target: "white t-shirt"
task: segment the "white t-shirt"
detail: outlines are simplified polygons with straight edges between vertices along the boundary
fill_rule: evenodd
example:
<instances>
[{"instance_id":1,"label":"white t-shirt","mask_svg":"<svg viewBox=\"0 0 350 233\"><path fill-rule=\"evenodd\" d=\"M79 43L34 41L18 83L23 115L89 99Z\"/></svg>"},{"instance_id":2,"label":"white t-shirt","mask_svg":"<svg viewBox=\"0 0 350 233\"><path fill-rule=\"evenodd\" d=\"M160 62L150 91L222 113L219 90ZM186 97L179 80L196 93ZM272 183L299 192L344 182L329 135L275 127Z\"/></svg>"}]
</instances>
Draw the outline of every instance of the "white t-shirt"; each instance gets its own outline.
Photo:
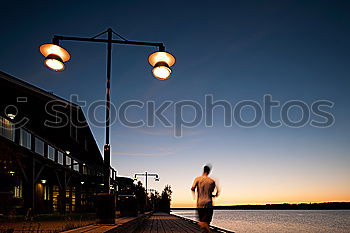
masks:
<instances>
[{"instance_id":1,"label":"white t-shirt","mask_svg":"<svg viewBox=\"0 0 350 233\"><path fill-rule=\"evenodd\" d=\"M214 180L207 176L202 176L195 178L192 188L198 189L197 190L197 208L208 208L212 207L212 196L216 186Z\"/></svg>"}]
</instances>

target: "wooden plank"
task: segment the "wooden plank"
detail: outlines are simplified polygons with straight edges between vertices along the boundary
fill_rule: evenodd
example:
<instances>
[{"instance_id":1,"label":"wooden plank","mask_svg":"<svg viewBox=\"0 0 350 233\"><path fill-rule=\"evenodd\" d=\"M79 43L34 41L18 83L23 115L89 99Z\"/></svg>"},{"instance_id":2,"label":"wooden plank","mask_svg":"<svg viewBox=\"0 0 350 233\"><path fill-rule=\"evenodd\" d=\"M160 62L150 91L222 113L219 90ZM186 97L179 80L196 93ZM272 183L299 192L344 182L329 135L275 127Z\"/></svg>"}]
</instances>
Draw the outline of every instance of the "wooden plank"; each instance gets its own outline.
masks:
<instances>
[{"instance_id":1,"label":"wooden plank","mask_svg":"<svg viewBox=\"0 0 350 233\"><path fill-rule=\"evenodd\" d=\"M177 228L178 232L184 232L189 233L196 232L200 232L200 231L196 226L195 224L191 224L184 220L179 218L177 218L174 216L173 215L171 221Z\"/></svg>"},{"instance_id":2,"label":"wooden plank","mask_svg":"<svg viewBox=\"0 0 350 233\"><path fill-rule=\"evenodd\" d=\"M196 232L200 232L198 227L194 224L188 222L175 216L170 215L166 214L156 214L161 220L161 226L163 229L167 229L168 232L176 233L181 232L191 233Z\"/></svg>"},{"instance_id":3,"label":"wooden plank","mask_svg":"<svg viewBox=\"0 0 350 233\"><path fill-rule=\"evenodd\" d=\"M155 213L149 218L145 220L145 222L144 226L136 231L135 233L200 233L202 232L200 228L196 223L195 221L192 221L181 218L180 217L163 213ZM220 229L216 229L212 228L212 232L232 232Z\"/></svg>"},{"instance_id":4,"label":"wooden plank","mask_svg":"<svg viewBox=\"0 0 350 233\"><path fill-rule=\"evenodd\" d=\"M165 220L166 221L161 221L162 227L163 228L165 233L174 233L173 229L175 229L170 226L172 225L169 225L169 221Z\"/></svg>"},{"instance_id":5,"label":"wooden plank","mask_svg":"<svg viewBox=\"0 0 350 233\"><path fill-rule=\"evenodd\" d=\"M145 220L145 226L141 229L140 229L137 231L135 232L140 233L151 233L152 231L153 217L152 215L149 219Z\"/></svg>"},{"instance_id":6,"label":"wooden plank","mask_svg":"<svg viewBox=\"0 0 350 233\"><path fill-rule=\"evenodd\" d=\"M166 220L165 218L167 217L164 216L158 216L158 231L156 232L161 233L166 233L164 228L163 226L163 222L167 221Z\"/></svg>"}]
</instances>

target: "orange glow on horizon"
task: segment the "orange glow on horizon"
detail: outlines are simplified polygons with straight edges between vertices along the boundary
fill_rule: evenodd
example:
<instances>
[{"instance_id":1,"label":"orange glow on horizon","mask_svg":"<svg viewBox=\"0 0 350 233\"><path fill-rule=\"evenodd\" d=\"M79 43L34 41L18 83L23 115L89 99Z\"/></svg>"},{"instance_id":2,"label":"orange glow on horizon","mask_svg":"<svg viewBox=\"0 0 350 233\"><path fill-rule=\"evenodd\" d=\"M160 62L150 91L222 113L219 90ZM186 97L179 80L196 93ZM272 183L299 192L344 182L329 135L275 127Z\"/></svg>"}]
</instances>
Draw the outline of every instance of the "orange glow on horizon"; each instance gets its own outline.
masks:
<instances>
[{"instance_id":1,"label":"orange glow on horizon","mask_svg":"<svg viewBox=\"0 0 350 233\"><path fill-rule=\"evenodd\" d=\"M252 188L245 190L230 190L226 189L222 191L221 195L217 198L213 200L215 206L249 205L281 204L286 203L292 204L307 203L343 202L350 202L350 189L345 187L336 189L324 188L319 188L309 189L298 187L301 189L294 188L292 186L277 190L267 188L263 190L260 190ZM196 202L191 195L190 191L184 192L175 190L173 194L172 208L187 208L196 207Z\"/></svg>"},{"instance_id":2,"label":"orange glow on horizon","mask_svg":"<svg viewBox=\"0 0 350 233\"><path fill-rule=\"evenodd\" d=\"M215 202L215 206L227 206L246 205L257 205L276 204L283 204L287 203L288 204L315 203L319 203L338 202L350 202L350 199L335 199L333 200L316 200L312 201L308 200L292 201L291 202L287 201L278 201L258 202ZM196 207L195 202L190 203L182 202L184 203L180 202L176 203L174 201L171 205L171 208L194 208Z\"/></svg>"}]
</instances>

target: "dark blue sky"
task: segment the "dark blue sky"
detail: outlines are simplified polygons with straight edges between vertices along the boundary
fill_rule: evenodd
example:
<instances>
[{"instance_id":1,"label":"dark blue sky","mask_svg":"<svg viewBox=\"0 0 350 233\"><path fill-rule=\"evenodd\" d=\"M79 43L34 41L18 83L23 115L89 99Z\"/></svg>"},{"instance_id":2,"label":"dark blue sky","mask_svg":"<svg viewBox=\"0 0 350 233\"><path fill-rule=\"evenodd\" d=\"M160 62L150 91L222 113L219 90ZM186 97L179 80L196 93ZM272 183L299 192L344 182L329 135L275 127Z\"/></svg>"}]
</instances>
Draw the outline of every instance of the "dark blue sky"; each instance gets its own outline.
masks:
<instances>
[{"instance_id":1,"label":"dark blue sky","mask_svg":"<svg viewBox=\"0 0 350 233\"><path fill-rule=\"evenodd\" d=\"M132 99L143 101L154 100L157 106L165 100L177 101L186 99L195 100L203 104L205 94L213 94L215 99L224 99L234 104L242 100L249 99L261 103L265 94L271 94L273 98L282 102L298 98L308 104L320 99L331 100L336 104L331 111L337 121L331 128L319 129L308 126L296 129L285 127L271 129L262 124L255 128L249 129L234 126L227 128L223 127L222 110L214 111L214 127L206 128L203 123L196 127L186 130L183 137L175 139L172 129L164 128L158 123L155 128L129 129L117 123L112 128L113 165L123 176L146 170L161 173L161 183L152 185L158 189L168 183L173 185L175 204L186 205L191 202L187 189L204 164L210 161L214 166L214 173L227 191L218 202L222 204L231 203L294 201L315 201L350 200L350 189L346 187L350 177L348 167L350 163L349 152L350 127L348 121L350 114L348 105L350 86L350 26L349 2L345 1L93 1L68 1L52 2L8 1L1 4L0 70L8 73L67 99L73 92L89 103L104 98L106 54L105 45L64 41L61 45L70 52L71 58L63 72L52 72L43 66L43 59L38 49L41 44L51 42L52 35L82 36L91 37L111 27L129 40L164 42L168 51L174 54L177 60L170 80L160 81L153 78L147 58L154 48L113 46L112 101L118 107L122 102ZM101 148L104 142L104 130L93 127L96 139ZM130 110L132 120L144 118L144 110ZM264 189L272 190L279 186L281 191L273 195ZM103 119L103 108L97 111L99 119ZM321 196L311 193L328 193ZM174 115L171 108L167 115ZM192 116L188 110L188 118Z\"/></svg>"}]
</instances>

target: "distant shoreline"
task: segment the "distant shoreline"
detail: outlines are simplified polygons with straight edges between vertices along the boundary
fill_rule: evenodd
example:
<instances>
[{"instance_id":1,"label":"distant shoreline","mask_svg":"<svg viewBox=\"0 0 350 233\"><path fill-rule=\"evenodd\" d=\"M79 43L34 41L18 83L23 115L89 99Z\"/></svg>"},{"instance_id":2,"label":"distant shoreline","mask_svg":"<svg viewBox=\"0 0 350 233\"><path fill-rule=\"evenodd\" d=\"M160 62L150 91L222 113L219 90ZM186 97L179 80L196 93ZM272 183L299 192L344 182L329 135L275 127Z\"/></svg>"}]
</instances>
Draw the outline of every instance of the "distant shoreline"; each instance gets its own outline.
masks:
<instances>
[{"instance_id":1,"label":"distant shoreline","mask_svg":"<svg viewBox=\"0 0 350 233\"><path fill-rule=\"evenodd\" d=\"M215 206L214 209L217 210L350 210L350 202L328 202L324 203L308 203L290 204L286 203L282 204L275 204L255 205L243 205L221 206ZM171 208L171 210L194 210L197 208Z\"/></svg>"}]
</instances>

